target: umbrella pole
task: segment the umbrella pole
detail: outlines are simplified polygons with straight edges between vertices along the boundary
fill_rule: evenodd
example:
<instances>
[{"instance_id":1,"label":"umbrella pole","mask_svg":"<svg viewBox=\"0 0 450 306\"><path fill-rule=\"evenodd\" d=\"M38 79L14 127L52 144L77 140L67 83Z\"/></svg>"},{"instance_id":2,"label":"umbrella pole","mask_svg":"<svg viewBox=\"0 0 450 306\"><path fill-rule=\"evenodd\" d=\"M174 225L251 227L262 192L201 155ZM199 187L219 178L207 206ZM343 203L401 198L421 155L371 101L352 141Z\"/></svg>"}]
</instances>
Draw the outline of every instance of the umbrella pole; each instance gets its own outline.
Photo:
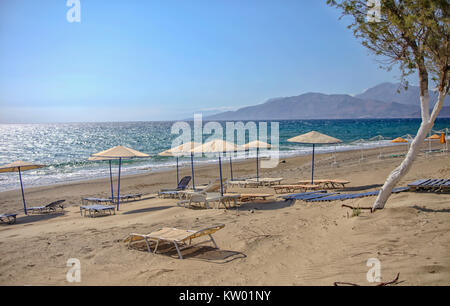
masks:
<instances>
[{"instance_id":1,"label":"umbrella pole","mask_svg":"<svg viewBox=\"0 0 450 306\"><path fill-rule=\"evenodd\" d=\"M114 200L113 186L112 171L112 162L113 161L109 160L110 176L111 193L111 197L112 195L111 199Z\"/></svg>"},{"instance_id":2,"label":"umbrella pole","mask_svg":"<svg viewBox=\"0 0 450 306\"><path fill-rule=\"evenodd\" d=\"M222 174L221 159L220 153L219 155L219 167L220 175L221 191L221 196L223 196L223 189Z\"/></svg>"},{"instance_id":3,"label":"umbrella pole","mask_svg":"<svg viewBox=\"0 0 450 306\"><path fill-rule=\"evenodd\" d=\"M119 212L119 208L120 194L120 180L121 168L121 164L122 158L119 158L119 168L118 183L118 187L117 204L117 209Z\"/></svg>"},{"instance_id":4,"label":"umbrella pole","mask_svg":"<svg viewBox=\"0 0 450 306\"><path fill-rule=\"evenodd\" d=\"M313 144L312 160L312 169L311 184L315 183L314 182L314 160L315 148L315 144Z\"/></svg>"},{"instance_id":5,"label":"umbrella pole","mask_svg":"<svg viewBox=\"0 0 450 306\"><path fill-rule=\"evenodd\" d=\"M256 162L257 178L258 183L259 181L259 164L258 157L259 153L259 149L257 146L256 157Z\"/></svg>"},{"instance_id":6,"label":"umbrella pole","mask_svg":"<svg viewBox=\"0 0 450 306\"><path fill-rule=\"evenodd\" d=\"M233 181L233 175L232 162L232 158L230 155L230 171L231 181Z\"/></svg>"},{"instance_id":7,"label":"umbrella pole","mask_svg":"<svg viewBox=\"0 0 450 306\"><path fill-rule=\"evenodd\" d=\"M176 160L177 174L177 187L179 183L179 160L177 155Z\"/></svg>"},{"instance_id":8,"label":"umbrella pole","mask_svg":"<svg viewBox=\"0 0 450 306\"><path fill-rule=\"evenodd\" d=\"M193 186L193 190L195 190L195 182L194 169L193 154L192 152L191 154L191 162L192 178Z\"/></svg>"},{"instance_id":9,"label":"umbrella pole","mask_svg":"<svg viewBox=\"0 0 450 306\"><path fill-rule=\"evenodd\" d=\"M18 167L19 177L21 186L21 190L22 196L24 207L24 212L26 216L27 214L26 204L25 200L23 186L22 180L20 167Z\"/></svg>"}]
</instances>

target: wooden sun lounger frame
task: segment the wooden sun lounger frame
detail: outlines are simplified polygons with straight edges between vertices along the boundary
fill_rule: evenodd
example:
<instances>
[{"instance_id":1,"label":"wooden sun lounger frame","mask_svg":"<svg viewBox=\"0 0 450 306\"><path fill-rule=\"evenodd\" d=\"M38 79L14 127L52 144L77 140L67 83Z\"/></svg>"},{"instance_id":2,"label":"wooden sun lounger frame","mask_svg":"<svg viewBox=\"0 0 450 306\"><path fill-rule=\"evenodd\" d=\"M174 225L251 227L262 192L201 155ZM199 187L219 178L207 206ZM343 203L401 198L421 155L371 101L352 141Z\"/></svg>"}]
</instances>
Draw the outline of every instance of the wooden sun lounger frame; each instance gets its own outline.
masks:
<instances>
[{"instance_id":1,"label":"wooden sun lounger frame","mask_svg":"<svg viewBox=\"0 0 450 306\"><path fill-rule=\"evenodd\" d=\"M322 180L318 179L319 180L314 180L314 184L320 185L325 189L330 189L345 188L345 185L351 183L348 181L344 180L340 180L326 179ZM302 181L298 181L297 184L309 184L310 182L310 180L300 180Z\"/></svg>"},{"instance_id":2,"label":"wooden sun lounger frame","mask_svg":"<svg viewBox=\"0 0 450 306\"><path fill-rule=\"evenodd\" d=\"M246 182L257 184L257 186L266 186L270 187L274 185L281 185L281 181L285 180L284 179L284 178L253 178L245 180L248 181Z\"/></svg>"},{"instance_id":3,"label":"wooden sun lounger frame","mask_svg":"<svg viewBox=\"0 0 450 306\"><path fill-rule=\"evenodd\" d=\"M184 259L181 253L181 250L208 242L212 242L212 243L217 250L218 247L212 235L219 230L226 226L223 224L218 225L202 229L196 231L194 230L186 230L184 231L192 233L181 239L179 239L159 237L154 234L160 230L165 229L180 230L175 228L162 228L152 233L146 235L133 233L123 240L128 243L128 248L131 248L132 242L138 242L144 240L146 244L148 252L156 254L159 245L161 241L170 243L174 243L173 244L177 252L180 259ZM192 245L192 240L207 235L210 239ZM156 243L153 252L150 245L152 241Z\"/></svg>"},{"instance_id":4,"label":"wooden sun lounger frame","mask_svg":"<svg viewBox=\"0 0 450 306\"><path fill-rule=\"evenodd\" d=\"M274 188L275 193L286 193L293 192L296 190L301 190L305 192L308 190L316 190L320 188L320 185L306 185L298 184L294 184L292 185L284 185L272 186L272 188ZM282 191L287 191L285 192Z\"/></svg>"},{"instance_id":5,"label":"wooden sun lounger frame","mask_svg":"<svg viewBox=\"0 0 450 306\"><path fill-rule=\"evenodd\" d=\"M426 192L449 192L450 190L450 179L421 179L407 185L409 187L411 191Z\"/></svg>"},{"instance_id":6,"label":"wooden sun lounger frame","mask_svg":"<svg viewBox=\"0 0 450 306\"><path fill-rule=\"evenodd\" d=\"M17 214L1 214L0 217L0 222L2 222L10 225L16 223L16 218Z\"/></svg>"},{"instance_id":7,"label":"wooden sun lounger frame","mask_svg":"<svg viewBox=\"0 0 450 306\"><path fill-rule=\"evenodd\" d=\"M227 184L231 187L236 185L241 188L254 187L258 187L258 182L249 181L245 180L246 181L241 180L237 181L236 180L234 181L228 181Z\"/></svg>"}]
</instances>

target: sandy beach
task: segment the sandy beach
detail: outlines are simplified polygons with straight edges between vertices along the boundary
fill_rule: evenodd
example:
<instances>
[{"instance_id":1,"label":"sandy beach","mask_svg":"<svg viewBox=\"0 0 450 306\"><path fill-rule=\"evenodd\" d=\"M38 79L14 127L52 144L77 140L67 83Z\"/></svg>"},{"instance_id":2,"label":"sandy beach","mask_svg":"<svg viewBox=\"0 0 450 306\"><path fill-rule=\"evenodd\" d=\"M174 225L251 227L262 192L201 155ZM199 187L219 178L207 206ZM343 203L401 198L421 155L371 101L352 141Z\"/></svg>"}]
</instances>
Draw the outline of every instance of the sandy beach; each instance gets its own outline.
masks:
<instances>
[{"instance_id":1,"label":"sandy beach","mask_svg":"<svg viewBox=\"0 0 450 306\"><path fill-rule=\"evenodd\" d=\"M376 198L371 197L342 201L310 203L299 201L292 203L279 199L271 187L249 188L229 188L227 192L246 193L270 193L275 195L269 200L241 204L239 209L190 209L177 206L175 199L160 199L154 195L161 188L174 187L175 171L162 172L123 177L120 193L144 193L142 200L122 204L116 215L96 218L81 217L79 210L82 196L106 197L110 195L109 181L104 179L25 189L28 206L39 206L61 198L66 200L65 213L25 216L21 210L20 190L1 192L0 211L5 212L19 212L16 225L0 225L0 285L284 285L332 285L337 281L371 285L365 278L370 267L366 266L368 258L377 258L381 263L381 281L390 281L400 272L400 285L450 285L450 279L450 194L404 192L392 195L385 209L374 213L363 210L359 216L352 217L352 210L340 206L344 204L370 208ZM316 178L346 179L351 183L340 192L372 191L380 187L391 170L401 162L402 158L391 155L406 152L406 146L382 148L383 158L379 158L380 148L364 151L364 161L359 150L337 153L337 165L331 165L335 158L330 154L316 155ZM130 233L149 233L161 227L173 227L189 229L203 228L215 224L226 224L214 236L220 250L206 249L187 252L184 260L177 259L175 255L153 254L137 249L130 249L121 241ZM421 153L411 170L398 186L404 186L419 178L450 178L450 154L427 154ZM261 169L260 177L284 177L283 183L292 183L310 178L311 156L287 158L274 169ZM208 165L196 168L196 184L206 183L218 177L217 165ZM68 258L78 258L81 264L81 283L69 283L66 279ZM234 177L255 175L255 160L249 160L233 164ZM190 175L190 168L183 168L180 176ZM225 177L229 177L229 166L224 164Z\"/></svg>"}]
</instances>

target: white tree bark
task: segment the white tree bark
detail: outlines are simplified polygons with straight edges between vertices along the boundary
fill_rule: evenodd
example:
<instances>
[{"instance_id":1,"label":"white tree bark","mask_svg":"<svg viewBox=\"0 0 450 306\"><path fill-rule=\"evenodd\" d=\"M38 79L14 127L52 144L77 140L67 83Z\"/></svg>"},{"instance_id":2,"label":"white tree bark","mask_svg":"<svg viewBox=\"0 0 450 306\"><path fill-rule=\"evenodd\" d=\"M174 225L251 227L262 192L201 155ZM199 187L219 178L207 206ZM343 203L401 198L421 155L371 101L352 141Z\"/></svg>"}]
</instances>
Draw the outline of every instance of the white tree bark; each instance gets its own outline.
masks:
<instances>
[{"instance_id":1,"label":"white tree bark","mask_svg":"<svg viewBox=\"0 0 450 306\"><path fill-rule=\"evenodd\" d=\"M434 124L434 122L442 107L446 95L445 90L439 93L438 101L436 103L430 117L429 110L429 98L428 91L425 91L423 96L420 97L422 113L422 123L416 135L405 158L397 168L393 170L386 180L371 210L383 209L387 201L391 194L393 189L400 180L410 169L414 161L420 150L420 148L427 135L430 131Z\"/></svg>"}]
</instances>

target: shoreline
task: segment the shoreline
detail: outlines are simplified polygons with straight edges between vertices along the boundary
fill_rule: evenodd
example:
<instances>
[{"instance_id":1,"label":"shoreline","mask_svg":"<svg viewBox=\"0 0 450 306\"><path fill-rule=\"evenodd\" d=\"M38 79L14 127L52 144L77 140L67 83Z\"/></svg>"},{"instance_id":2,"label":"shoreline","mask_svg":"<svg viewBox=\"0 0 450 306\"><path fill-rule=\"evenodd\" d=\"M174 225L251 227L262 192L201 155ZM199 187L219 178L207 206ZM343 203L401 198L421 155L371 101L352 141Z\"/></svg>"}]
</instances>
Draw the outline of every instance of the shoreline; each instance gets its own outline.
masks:
<instances>
[{"instance_id":1,"label":"shoreline","mask_svg":"<svg viewBox=\"0 0 450 306\"><path fill-rule=\"evenodd\" d=\"M168 166L160 166L154 167L150 166L146 166L140 170L134 169L129 172L133 172L126 175L126 168L122 167L121 180L128 177L143 176L152 173L163 173L172 171L176 172L176 165L172 165ZM369 152L372 150L383 150L387 148L403 146L407 144L399 144L387 143L383 145L374 145L366 148L362 147L356 148L346 148L330 152L331 151L321 152L316 149L315 156L323 155L330 155L348 152L361 152L359 151ZM109 180L109 173L100 177L88 178L83 178L70 180L70 179L64 181L38 185L28 185L24 182L24 188L28 189L41 188L71 184L75 184L92 181L103 180ZM304 152L300 153L295 150L290 151L280 151L280 155L279 159L288 159L301 157L311 155L311 152ZM214 159L210 159L208 160L194 161L195 165L195 169L203 167L213 166L219 161ZM250 157L233 159L233 165L241 163L245 163L255 159L255 157ZM186 161L183 166L180 166L180 171L183 169L190 169L190 162ZM5 192L20 190L18 186L16 188L10 189L0 190L0 195ZM228 157L222 161L223 166L228 163ZM117 176L114 170L117 172L117 168L113 170L113 176ZM263 156L260 156L260 160L267 158ZM0 182L7 179L0 178Z\"/></svg>"}]
</instances>

